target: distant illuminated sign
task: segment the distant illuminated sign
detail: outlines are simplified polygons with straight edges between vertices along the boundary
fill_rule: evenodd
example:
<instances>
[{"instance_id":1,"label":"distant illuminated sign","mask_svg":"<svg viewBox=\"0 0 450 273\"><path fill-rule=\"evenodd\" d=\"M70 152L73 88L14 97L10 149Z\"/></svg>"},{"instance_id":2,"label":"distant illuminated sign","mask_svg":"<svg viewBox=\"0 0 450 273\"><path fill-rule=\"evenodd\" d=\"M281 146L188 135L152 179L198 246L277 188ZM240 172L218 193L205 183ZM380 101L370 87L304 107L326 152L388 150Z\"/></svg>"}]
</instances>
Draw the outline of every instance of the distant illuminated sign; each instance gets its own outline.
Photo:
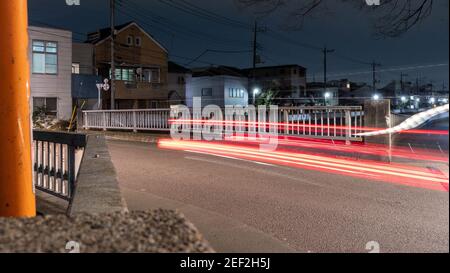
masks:
<instances>
[{"instance_id":1,"label":"distant illuminated sign","mask_svg":"<svg viewBox=\"0 0 450 273\"><path fill-rule=\"evenodd\" d=\"M379 6L381 4L380 1L381 0L365 0L366 4L370 6Z\"/></svg>"},{"instance_id":2,"label":"distant illuminated sign","mask_svg":"<svg viewBox=\"0 0 450 273\"><path fill-rule=\"evenodd\" d=\"M79 6L80 4L80 0L66 0L66 4L70 6L74 5Z\"/></svg>"}]
</instances>

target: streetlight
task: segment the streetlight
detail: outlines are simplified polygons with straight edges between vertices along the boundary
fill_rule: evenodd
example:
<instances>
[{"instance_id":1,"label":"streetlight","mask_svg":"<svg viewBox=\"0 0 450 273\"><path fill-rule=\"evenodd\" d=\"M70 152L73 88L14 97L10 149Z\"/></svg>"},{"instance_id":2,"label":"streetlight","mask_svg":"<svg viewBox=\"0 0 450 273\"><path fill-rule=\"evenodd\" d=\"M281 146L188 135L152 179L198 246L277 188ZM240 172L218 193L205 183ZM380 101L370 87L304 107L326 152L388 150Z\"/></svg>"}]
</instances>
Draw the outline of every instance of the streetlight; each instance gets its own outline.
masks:
<instances>
[{"instance_id":1,"label":"streetlight","mask_svg":"<svg viewBox=\"0 0 450 273\"><path fill-rule=\"evenodd\" d=\"M331 99L331 93L330 92L326 92L325 94L324 92L325 103L325 107L327 105L327 101L330 97Z\"/></svg>"},{"instance_id":2,"label":"streetlight","mask_svg":"<svg viewBox=\"0 0 450 273\"><path fill-rule=\"evenodd\" d=\"M380 99L380 95L376 94L373 95L373 100L377 100L376 101Z\"/></svg>"},{"instance_id":3,"label":"streetlight","mask_svg":"<svg viewBox=\"0 0 450 273\"><path fill-rule=\"evenodd\" d=\"M404 96L402 96L401 99L402 102L406 102L407 100L408 99Z\"/></svg>"},{"instance_id":4,"label":"streetlight","mask_svg":"<svg viewBox=\"0 0 450 273\"><path fill-rule=\"evenodd\" d=\"M253 104L256 104L256 95L260 93L260 89L256 87L253 89Z\"/></svg>"}]
</instances>

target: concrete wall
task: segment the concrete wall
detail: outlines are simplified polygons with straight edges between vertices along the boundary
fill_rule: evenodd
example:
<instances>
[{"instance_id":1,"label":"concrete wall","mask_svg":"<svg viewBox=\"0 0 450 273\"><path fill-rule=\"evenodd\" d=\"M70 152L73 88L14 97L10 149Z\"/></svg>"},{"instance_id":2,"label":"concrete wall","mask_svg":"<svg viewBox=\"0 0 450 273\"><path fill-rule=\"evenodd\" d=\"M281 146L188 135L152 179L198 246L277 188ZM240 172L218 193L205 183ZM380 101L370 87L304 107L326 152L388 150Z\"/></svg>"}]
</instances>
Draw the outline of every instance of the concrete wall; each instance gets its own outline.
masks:
<instances>
[{"instance_id":1,"label":"concrete wall","mask_svg":"<svg viewBox=\"0 0 450 273\"><path fill-rule=\"evenodd\" d=\"M30 71L30 79L31 99L30 97L31 112L33 109L33 97L48 97L57 98L57 118L66 120L70 119L72 106L71 89L71 76L72 54L72 35L71 31L50 28L46 28L30 26L28 29L29 35L29 49ZM57 42L58 54L57 75L41 74L33 74L31 68L33 64L32 51L32 40L39 40Z\"/></svg>"},{"instance_id":2,"label":"concrete wall","mask_svg":"<svg viewBox=\"0 0 450 273\"><path fill-rule=\"evenodd\" d=\"M87 143L82 161L80 166L75 193L70 210L70 215L74 215L82 213L107 213L127 210L126 203L122 197L117 178L116 172L109 153L104 135L95 135L93 134L88 136Z\"/></svg>"},{"instance_id":3,"label":"concrete wall","mask_svg":"<svg viewBox=\"0 0 450 273\"><path fill-rule=\"evenodd\" d=\"M364 103L364 127L375 128L381 128L383 129L389 127L386 120L386 116L390 116L390 100L366 100ZM376 136L366 137L365 141L369 143L375 143L388 145L389 141L389 135L382 135L380 136Z\"/></svg>"}]
</instances>

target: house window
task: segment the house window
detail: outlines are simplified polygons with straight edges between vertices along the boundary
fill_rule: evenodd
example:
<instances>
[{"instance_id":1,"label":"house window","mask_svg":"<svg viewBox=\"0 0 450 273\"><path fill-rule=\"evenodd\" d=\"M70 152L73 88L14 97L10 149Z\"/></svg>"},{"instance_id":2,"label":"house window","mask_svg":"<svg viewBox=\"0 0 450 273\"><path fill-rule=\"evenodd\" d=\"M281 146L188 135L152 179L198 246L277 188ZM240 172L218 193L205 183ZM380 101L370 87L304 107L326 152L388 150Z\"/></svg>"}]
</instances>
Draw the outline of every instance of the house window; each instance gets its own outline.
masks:
<instances>
[{"instance_id":1,"label":"house window","mask_svg":"<svg viewBox=\"0 0 450 273\"><path fill-rule=\"evenodd\" d=\"M78 63L72 63L72 74L80 74L80 64Z\"/></svg>"},{"instance_id":2,"label":"house window","mask_svg":"<svg viewBox=\"0 0 450 273\"><path fill-rule=\"evenodd\" d=\"M135 81L135 74L134 69L126 68L119 68L115 69L115 79L118 80L127 81L131 82ZM112 75L111 74L111 69L110 72L110 79Z\"/></svg>"},{"instance_id":3,"label":"house window","mask_svg":"<svg viewBox=\"0 0 450 273\"><path fill-rule=\"evenodd\" d=\"M58 50L57 43L53 42L33 40L32 43L32 73L39 74L57 74L57 58Z\"/></svg>"},{"instance_id":4,"label":"house window","mask_svg":"<svg viewBox=\"0 0 450 273\"><path fill-rule=\"evenodd\" d=\"M244 98L245 92L245 90L244 89L234 88L229 88L229 97L232 98Z\"/></svg>"},{"instance_id":5,"label":"house window","mask_svg":"<svg viewBox=\"0 0 450 273\"><path fill-rule=\"evenodd\" d=\"M135 40L135 45L139 47L141 46L141 37L136 37Z\"/></svg>"},{"instance_id":6,"label":"house window","mask_svg":"<svg viewBox=\"0 0 450 273\"><path fill-rule=\"evenodd\" d=\"M127 38L127 44L128 46L132 46L133 44L133 39L134 41L133 36L129 35Z\"/></svg>"},{"instance_id":7,"label":"house window","mask_svg":"<svg viewBox=\"0 0 450 273\"><path fill-rule=\"evenodd\" d=\"M33 97L33 111L36 112L43 112L47 115L53 116L57 116L57 98L41 97Z\"/></svg>"},{"instance_id":8,"label":"house window","mask_svg":"<svg viewBox=\"0 0 450 273\"><path fill-rule=\"evenodd\" d=\"M148 69L144 69L143 80L144 82L155 83L160 83L160 68L150 68Z\"/></svg>"},{"instance_id":9,"label":"house window","mask_svg":"<svg viewBox=\"0 0 450 273\"><path fill-rule=\"evenodd\" d=\"M212 96L212 88L202 88L202 96Z\"/></svg>"}]
</instances>

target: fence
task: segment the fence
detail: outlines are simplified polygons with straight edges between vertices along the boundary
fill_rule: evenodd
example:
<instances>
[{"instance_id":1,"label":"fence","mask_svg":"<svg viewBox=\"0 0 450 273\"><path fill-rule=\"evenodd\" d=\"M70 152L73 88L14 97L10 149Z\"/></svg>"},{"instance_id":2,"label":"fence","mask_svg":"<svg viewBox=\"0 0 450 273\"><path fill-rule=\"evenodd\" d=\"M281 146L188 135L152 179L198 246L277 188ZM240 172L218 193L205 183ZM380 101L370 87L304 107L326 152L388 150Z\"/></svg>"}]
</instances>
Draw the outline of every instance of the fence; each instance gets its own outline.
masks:
<instances>
[{"instance_id":1,"label":"fence","mask_svg":"<svg viewBox=\"0 0 450 273\"><path fill-rule=\"evenodd\" d=\"M137 130L148 131L169 131L170 129L169 121L170 115L170 109L147 109L143 110L105 110L83 111L83 129L101 129L106 130L113 129L132 130L136 132Z\"/></svg>"},{"instance_id":2,"label":"fence","mask_svg":"<svg viewBox=\"0 0 450 273\"><path fill-rule=\"evenodd\" d=\"M33 156L34 168L33 179L36 189L66 200L70 202L73 196L75 186L79 163L81 159L80 154L86 145L86 135L80 134L33 130Z\"/></svg>"},{"instance_id":3,"label":"fence","mask_svg":"<svg viewBox=\"0 0 450 273\"><path fill-rule=\"evenodd\" d=\"M277 132L281 135L296 136L353 141L361 141L362 139L355 135L362 132L363 120L363 111L361 106L317 106L305 107L279 107L278 112ZM115 129L139 131L169 131L171 126L171 121L176 121L178 111L176 107L171 109L122 110L83 111L83 129L101 129L106 130ZM217 113L213 113L209 119L218 116L225 117L225 122L222 126L228 126L227 122L231 121L247 124L251 122L248 115L223 115L225 111L217 109ZM194 112L193 119L185 122L206 122L208 119ZM233 131L238 132L247 132L249 127L233 125ZM261 122L257 120L255 122L260 125L266 122L265 120ZM268 116L268 110L266 116Z\"/></svg>"}]
</instances>

